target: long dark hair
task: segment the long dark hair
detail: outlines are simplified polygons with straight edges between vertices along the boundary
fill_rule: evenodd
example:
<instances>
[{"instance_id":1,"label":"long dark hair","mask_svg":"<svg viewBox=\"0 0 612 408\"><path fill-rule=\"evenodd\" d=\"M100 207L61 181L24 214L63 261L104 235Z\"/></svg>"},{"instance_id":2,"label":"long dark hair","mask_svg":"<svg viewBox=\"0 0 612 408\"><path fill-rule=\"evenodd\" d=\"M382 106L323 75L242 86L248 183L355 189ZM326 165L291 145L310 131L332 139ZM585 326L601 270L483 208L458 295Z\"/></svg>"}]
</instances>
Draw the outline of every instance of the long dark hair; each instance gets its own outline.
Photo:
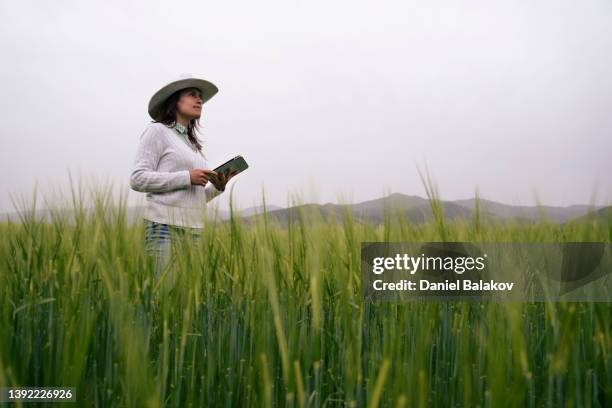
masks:
<instances>
[{"instance_id":1,"label":"long dark hair","mask_svg":"<svg viewBox=\"0 0 612 408\"><path fill-rule=\"evenodd\" d=\"M177 105L182 89L174 93L163 102L159 110L159 116L152 122L162 123L168 126L174 126L176 123ZM190 120L187 129L188 140L195 146L201 154L203 145L196 135L196 132L199 128L199 118Z\"/></svg>"}]
</instances>

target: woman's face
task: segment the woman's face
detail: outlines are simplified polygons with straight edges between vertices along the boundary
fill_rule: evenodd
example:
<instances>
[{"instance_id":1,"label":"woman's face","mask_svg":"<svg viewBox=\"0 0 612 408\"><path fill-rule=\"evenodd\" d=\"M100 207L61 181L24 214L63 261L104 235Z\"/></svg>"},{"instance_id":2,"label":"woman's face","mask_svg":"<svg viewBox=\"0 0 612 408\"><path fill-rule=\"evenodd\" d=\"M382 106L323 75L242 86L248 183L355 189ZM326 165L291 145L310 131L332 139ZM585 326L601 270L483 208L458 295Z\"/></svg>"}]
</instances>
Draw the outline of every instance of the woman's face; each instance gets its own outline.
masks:
<instances>
[{"instance_id":1,"label":"woman's face","mask_svg":"<svg viewBox=\"0 0 612 408\"><path fill-rule=\"evenodd\" d=\"M200 118L202 109L203 101L202 102L200 91L196 88L188 88L181 91L179 99L177 103L177 112L182 115L189 118L189 120L194 119Z\"/></svg>"}]
</instances>

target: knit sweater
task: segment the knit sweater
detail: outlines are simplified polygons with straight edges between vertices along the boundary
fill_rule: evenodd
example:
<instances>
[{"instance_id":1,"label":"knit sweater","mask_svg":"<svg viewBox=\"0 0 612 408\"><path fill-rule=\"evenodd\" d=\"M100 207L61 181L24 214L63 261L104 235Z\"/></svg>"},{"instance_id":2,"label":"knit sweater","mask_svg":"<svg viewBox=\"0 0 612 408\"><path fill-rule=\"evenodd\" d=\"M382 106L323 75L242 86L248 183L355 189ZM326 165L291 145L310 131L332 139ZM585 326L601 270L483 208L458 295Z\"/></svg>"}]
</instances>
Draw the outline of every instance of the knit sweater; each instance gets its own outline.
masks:
<instances>
[{"instance_id":1,"label":"knit sweater","mask_svg":"<svg viewBox=\"0 0 612 408\"><path fill-rule=\"evenodd\" d=\"M207 160L188 139L186 128L178 124L174 127L169 127L161 123L150 123L141 135L134 162L133 170L130 177L130 185L133 190L146 193L147 206L145 212L144 218L151 221L183 227L198 228L203 228L202 219L209 201L222 193L209 181L205 186L197 185L192 185L189 170L197 168L208 169Z\"/></svg>"}]
</instances>

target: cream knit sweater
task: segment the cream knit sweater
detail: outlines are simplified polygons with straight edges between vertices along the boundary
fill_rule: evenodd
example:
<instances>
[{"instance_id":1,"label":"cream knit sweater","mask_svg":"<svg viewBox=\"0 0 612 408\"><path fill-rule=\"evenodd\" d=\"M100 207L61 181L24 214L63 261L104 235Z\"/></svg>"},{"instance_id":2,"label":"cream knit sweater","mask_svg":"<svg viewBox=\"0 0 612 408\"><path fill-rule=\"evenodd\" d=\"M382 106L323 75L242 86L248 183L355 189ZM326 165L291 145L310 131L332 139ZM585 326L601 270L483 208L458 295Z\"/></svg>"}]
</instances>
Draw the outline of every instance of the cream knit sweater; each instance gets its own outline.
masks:
<instances>
[{"instance_id":1,"label":"cream knit sweater","mask_svg":"<svg viewBox=\"0 0 612 408\"><path fill-rule=\"evenodd\" d=\"M156 222L184 227L199 228L204 226L202 221L208 202L222 193L210 181L204 186L191 185L189 170L197 168L208 169L207 159L191 143L186 135L185 128L179 125L173 128L160 123L150 123L141 135L130 179L130 185L133 190L146 193L147 205L144 218Z\"/></svg>"}]
</instances>

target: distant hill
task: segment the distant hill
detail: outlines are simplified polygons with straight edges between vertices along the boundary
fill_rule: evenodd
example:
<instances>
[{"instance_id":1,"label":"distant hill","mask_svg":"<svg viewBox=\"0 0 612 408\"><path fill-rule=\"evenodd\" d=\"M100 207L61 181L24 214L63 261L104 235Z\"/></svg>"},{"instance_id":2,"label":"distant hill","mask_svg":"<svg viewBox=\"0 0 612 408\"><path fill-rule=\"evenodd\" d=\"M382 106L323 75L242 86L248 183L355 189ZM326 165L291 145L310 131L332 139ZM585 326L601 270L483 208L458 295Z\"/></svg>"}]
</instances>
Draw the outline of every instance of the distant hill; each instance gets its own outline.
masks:
<instances>
[{"instance_id":1,"label":"distant hill","mask_svg":"<svg viewBox=\"0 0 612 408\"><path fill-rule=\"evenodd\" d=\"M489 213L494 214L502 219L524 219L534 221L543 218L548 219L556 223L563 223L571 219L584 215L594 208L587 205L574 205L566 207L550 206L516 206L504 204L484 199L479 199L481 209ZM473 210L475 207L475 199L468 199L466 200L457 200L453 202Z\"/></svg>"},{"instance_id":2,"label":"distant hill","mask_svg":"<svg viewBox=\"0 0 612 408\"><path fill-rule=\"evenodd\" d=\"M401 216L415 224L421 224L433 218L430 201L426 198L398 193L394 193L384 197L353 204L318 204L314 203L298 205L288 208L271 205L266 206L268 218L285 225L289 220L297 220L301 210L309 216L331 221L340 221L345 214L350 214L356 222L368 222L381 225L384 221L385 210L389 210L392 214ZM584 216L597 217L610 217L611 207L593 207L586 205L574 205L566 207L550 206L515 206L483 199L480 199L480 212L482 220L496 220L502 222L510 221L531 223L542 219L561 224L573 219L579 219ZM459 218L471 218L476 205L475 198L466 200L440 201L446 218L452 220ZM254 221L264 211L261 205L238 211L244 222L248 224ZM144 214L144 207L134 207L126 208L126 220L130 224L141 219ZM49 210L39 210L35 213L37 218L49 221L53 218ZM0 214L0 222L5 220L20 221L19 214L15 213ZM228 220L230 216L229 211L217 210L218 220ZM214 207L209 207L209 217L214 217ZM70 216L73 210L64 210L64 214ZM94 210L86 209L88 215Z\"/></svg>"},{"instance_id":3,"label":"distant hill","mask_svg":"<svg viewBox=\"0 0 612 408\"><path fill-rule=\"evenodd\" d=\"M384 223L385 208L393 213L404 217L413 223L420 224L431 220L433 216L430 201L425 198L397 193L393 193L386 197L354 204L346 204L340 205L329 203L323 205L317 204L306 204L285 209L281 209L267 212L269 219L275 220L282 224L298 219L300 209L308 215L332 221L339 221L343 214L350 213L357 222L368 222L376 224ZM496 220L500 222L512 221L522 223L530 223L543 219L556 223L562 223L568 220L588 213L592 207L585 205L575 205L566 207L544 206L535 207L514 206L487 200L479 199L481 218L485 220ZM466 200L440 201L446 219L471 218L476 205L475 198ZM243 217L246 223L254 222L255 216Z\"/></svg>"},{"instance_id":4,"label":"distant hill","mask_svg":"<svg viewBox=\"0 0 612 408\"><path fill-rule=\"evenodd\" d=\"M597 210L588 213L571 221L576 221L580 222L589 221L607 221L612 225L612 205L607 207L603 207Z\"/></svg>"}]
</instances>

